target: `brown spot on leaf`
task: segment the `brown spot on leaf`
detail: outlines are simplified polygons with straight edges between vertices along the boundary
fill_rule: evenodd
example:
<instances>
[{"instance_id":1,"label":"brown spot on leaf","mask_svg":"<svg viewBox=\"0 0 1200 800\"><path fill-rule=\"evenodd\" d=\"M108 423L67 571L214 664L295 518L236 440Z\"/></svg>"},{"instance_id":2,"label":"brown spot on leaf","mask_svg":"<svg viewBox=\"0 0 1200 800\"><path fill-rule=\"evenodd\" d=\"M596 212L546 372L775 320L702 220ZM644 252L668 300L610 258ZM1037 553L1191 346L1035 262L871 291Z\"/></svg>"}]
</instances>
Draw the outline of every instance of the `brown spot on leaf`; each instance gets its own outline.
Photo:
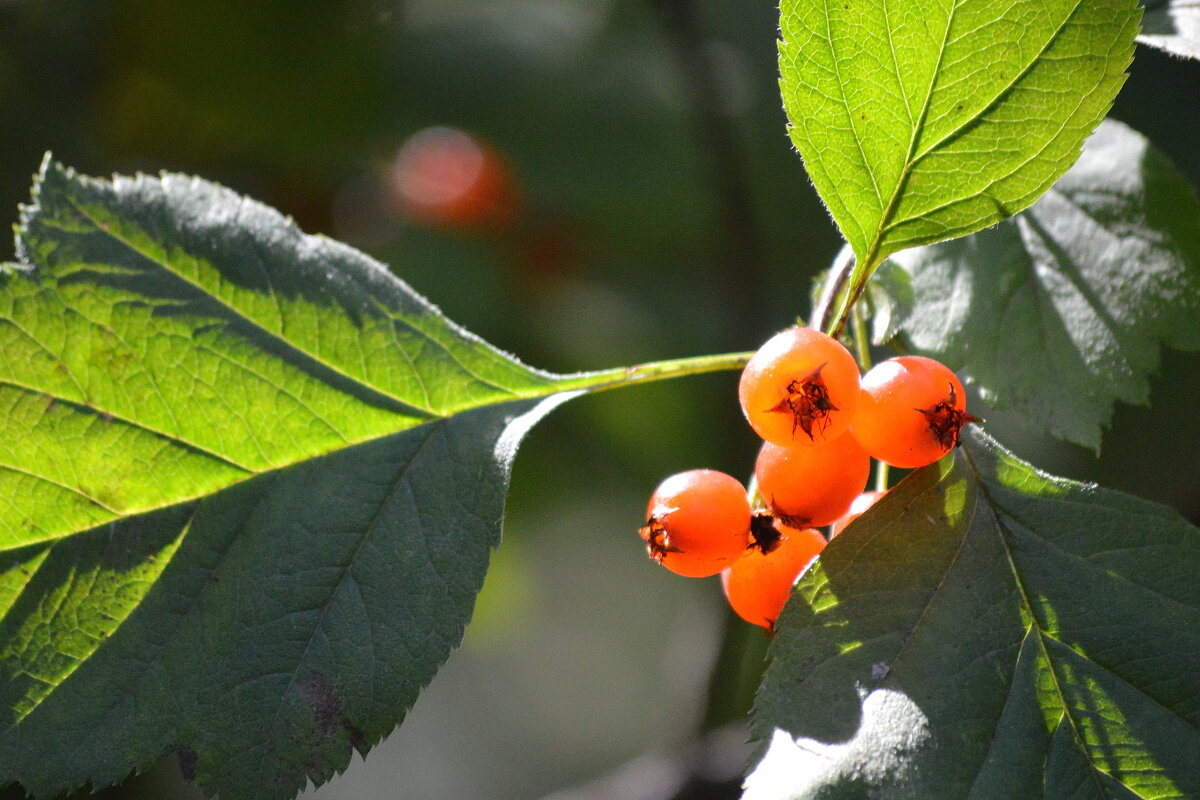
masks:
<instances>
[{"instance_id":1,"label":"brown spot on leaf","mask_svg":"<svg viewBox=\"0 0 1200 800\"><path fill-rule=\"evenodd\" d=\"M181 775L185 782L190 783L195 781L198 758L196 752L191 748L187 746L178 746L175 751Z\"/></svg>"},{"instance_id":2,"label":"brown spot on leaf","mask_svg":"<svg viewBox=\"0 0 1200 800\"><path fill-rule=\"evenodd\" d=\"M298 675L295 682L296 688L312 711L317 728L323 734L327 734L339 727L344 714L340 701L337 697L329 680L321 672L309 671Z\"/></svg>"},{"instance_id":3,"label":"brown spot on leaf","mask_svg":"<svg viewBox=\"0 0 1200 800\"><path fill-rule=\"evenodd\" d=\"M326 737L338 730L345 731L351 745L362 754L368 749L368 743L362 731L349 720L331 683L321 672L311 671L298 675L296 679L296 688L312 711L315 724L319 732Z\"/></svg>"}]
</instances>

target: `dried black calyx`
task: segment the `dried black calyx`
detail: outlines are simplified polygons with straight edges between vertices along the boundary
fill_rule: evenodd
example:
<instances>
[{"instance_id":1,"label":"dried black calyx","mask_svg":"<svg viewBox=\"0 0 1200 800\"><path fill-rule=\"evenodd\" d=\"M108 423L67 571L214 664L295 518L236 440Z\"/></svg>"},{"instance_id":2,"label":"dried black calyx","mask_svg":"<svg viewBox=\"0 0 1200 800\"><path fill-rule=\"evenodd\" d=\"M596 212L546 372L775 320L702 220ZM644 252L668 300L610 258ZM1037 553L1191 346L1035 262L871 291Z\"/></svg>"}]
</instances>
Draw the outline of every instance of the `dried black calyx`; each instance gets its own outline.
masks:
<instances>
[{"instance_id":1,"label":"dried black calyx","mask_svg":"<svg viewBox=\"0 0 1200 800\"><path fill-rule=\"evenodd\" d=\"M960 430L965 424L981 421L978 417L957 408L957 395L953 383L949 383L949 397L927 409L914 409L926 417L931 434L945 452L957 445Z\"/></svg>"},{"instance_id":2,"label":"dried black calyx","mask_svg":"<svg viewBox=\"0 0 1200 800\"><path fill-rule=\"evenodd\" d=\"M821 434L830 425L829 412L839 410L831 401L827 387L820 374L826 364L823 363L804 378L791 380L785 389L785 395L776 406L770 408L767 412L789 413L793 416L792 434L794 438L797 428L804 432L811 441L814 437L814 429Z\"/></svg>"},{"instance_id":3,"label":"dried black calyx","mask_svg":"<svg viewBox=\"0 0 1200 800\"><path fill-rule=\"evenodd\" d=\"M669 535L665 527L658 517L651 516L644 527L639 528L638 532L640 537L647 542L647 553L656 562L661 563L664 557L669 553L677 553L683 551L671 545Z\"/></svg>"},{"instance_id":4,"label":"dried black calyx","mask_svg":"<svg viewBox=\"0 0 1200 800\"><path fill-rule=\"evenodd\" d=\"M747 549L756 549L765 555L773 551L778 545L781 538L781 533L775 525L775 517L769 513L759 512L751 515L750 528L750 543Z\"/></svg>"}]
</instances>

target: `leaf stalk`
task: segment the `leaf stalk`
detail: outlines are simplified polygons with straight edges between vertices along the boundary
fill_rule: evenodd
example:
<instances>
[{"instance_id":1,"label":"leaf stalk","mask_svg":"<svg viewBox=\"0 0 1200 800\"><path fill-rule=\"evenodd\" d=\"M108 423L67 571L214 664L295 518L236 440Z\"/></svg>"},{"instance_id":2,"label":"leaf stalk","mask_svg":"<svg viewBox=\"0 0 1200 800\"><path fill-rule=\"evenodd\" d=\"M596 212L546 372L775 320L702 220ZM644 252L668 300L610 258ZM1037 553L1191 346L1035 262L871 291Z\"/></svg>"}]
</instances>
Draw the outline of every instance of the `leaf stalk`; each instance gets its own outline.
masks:
<instances>
[{"instance_id":1,"label":"leaf stalk","mask_svg":"<svg viewBox=\"0 0 1200 800\"><path fill-rule=\"evenodd\" d=\"M867 260L859 261L846 246L835 261L808 326L822 331L836 338L840 336L850 318L854 305L864 291L867 281L882 261L877 254L877 250L873 249Z\"/></svg>"},{"instance_id":2,"label":"leaf stalk","mask_svg":"<svg viewBox=\"0 0 1200 800\"><path fill-rule=\"evenodd\" d=\"M742 370L753 354L748 351L722 354L699 356L651 362L624 368L564 376L560 385L563 390L581 389L593 392L634 385L690 375L729 370Z\"/></svg>"}]
</instances>

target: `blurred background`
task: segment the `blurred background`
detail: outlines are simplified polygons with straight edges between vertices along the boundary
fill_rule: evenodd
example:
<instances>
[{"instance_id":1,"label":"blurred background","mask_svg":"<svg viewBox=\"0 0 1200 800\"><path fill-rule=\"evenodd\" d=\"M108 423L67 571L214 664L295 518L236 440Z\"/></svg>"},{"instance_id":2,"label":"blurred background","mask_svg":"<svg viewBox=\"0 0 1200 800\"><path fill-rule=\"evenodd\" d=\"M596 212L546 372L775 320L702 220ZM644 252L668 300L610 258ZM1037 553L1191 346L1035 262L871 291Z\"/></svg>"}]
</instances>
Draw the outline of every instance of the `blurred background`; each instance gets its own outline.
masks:
<instances>
[{"instance_id":1,"label":"blurred background","mask_svg":"<svg viewBox=\"0 0 1200 800\"><path fill-rule=\"evenodd\" d=\"M812 281L838 251L839 239L790 146L776 86L776 7L767 1L673 0L212 0L0 0L0 206L13 222L44 151L90 175L167 170L203 175L279 208L308 230L341 239L377 257L455 320L535 367L566 372L754 347L808 309ZM311 798L734 798L747 750L744 720L766 649L767 638L726 613L717 580L678 580L648 561L634 533L653 485L669 473L702 465L748 476L757 446L735 402L736 374L689 378L575 400L533 431L516 461L504 540L464 641L396 733ZM987 414L991 433L1038 466L1170 504L1195 521L1200 514L1198 473L1200 356L1167 352L1148 409L1119 407L1101 455L1039 436L1003 414ZM1200 177L1200 66L1141 48L1113 114L1149 136L1195 183ZM103 795L113 797L195 797L169 760Z\"/></svg>"}]
</instances>

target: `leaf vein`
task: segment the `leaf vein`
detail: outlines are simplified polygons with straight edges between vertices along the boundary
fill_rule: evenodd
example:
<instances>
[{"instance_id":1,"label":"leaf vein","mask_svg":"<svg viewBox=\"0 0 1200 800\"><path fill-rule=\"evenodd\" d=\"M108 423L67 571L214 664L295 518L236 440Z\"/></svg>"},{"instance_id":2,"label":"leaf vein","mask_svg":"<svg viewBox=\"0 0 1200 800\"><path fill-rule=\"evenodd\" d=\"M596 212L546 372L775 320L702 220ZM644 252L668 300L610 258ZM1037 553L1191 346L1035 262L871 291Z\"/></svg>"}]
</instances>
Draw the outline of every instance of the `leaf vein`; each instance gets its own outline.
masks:
<instances>
[{"instance_id":1,"label":"leaf vein","mask_svg":"<svg viewBox=\"0 0 1200 800\"><path fill-rule=\"evenodd\" d=\"M365 544L372 536L382 517L384 511L406 483L410 471L428 445L441 430L441 425L431 425L430 430L396 477L393 485L379 506L341 570L337 583L329 593L329 599L320 609L304 648L297 660L287 685L280 694L279 703L273 715L269 730L280 730L279 719L289 695L295 686L296 680L317 636L317 632L321 630L326 617L335 597L339 594L346 582L355 563Z\"/></svg>"},{"instance_id":2,"label":"leaf vein","mask_svg":"<svg viewBox=\"0 0 1200 800\"><path fill-rule=\"evenodd\" d=\"M949 140L980 119L987 111L998 103L1041 62L1043 56L1057 39L1066 26L1079 10L1083 0L1076 0L1074 5L1061 21L1032 59L1017 72L1015 76L976 112L966 115L965 119L927 147L915 155L912 161L914 165ZM1081 101L1087 95L1079 93Z\"/></svg>"},{"instance_id":3,"label":"leaf vein","mask_svg":"<svg viewBox=\"0 0 1200 800\"><path fill-rule=\"evenodd\" d=\"M135 243L115 231L114 226L104 225L71 196L67 200L75 210L89 221L97 232L102 233L159 268L183 281L226 310L235 317L245 322L288 349L304 355L361 388L388 398L434 417L442 416L432 409L422 407L373 385L360 378L345 371L338 366L302 348L294 342L283 337L279 332L273 331L241 309L231 304L224 298L209 292L204 286L175 268L167 261L160 259L138 247Z\"/></svg>"},{"instance_id":4,"label":"leaf vein","mask_svg":"<svg viewBox=\"0 0 1200 800\"><path fill-rule=\"evenodd\" d=\"M883 202L881 193L874 172L863 148L861 139L857 132L853 116L846 93L837 55L831 25L829 0L823 0L825 27L824 38L828 46L841 100L845 111L851 136L855 142L857 149L865 170L869 177L878 202L882 206Z\"/></svg>"}]
</instances>

